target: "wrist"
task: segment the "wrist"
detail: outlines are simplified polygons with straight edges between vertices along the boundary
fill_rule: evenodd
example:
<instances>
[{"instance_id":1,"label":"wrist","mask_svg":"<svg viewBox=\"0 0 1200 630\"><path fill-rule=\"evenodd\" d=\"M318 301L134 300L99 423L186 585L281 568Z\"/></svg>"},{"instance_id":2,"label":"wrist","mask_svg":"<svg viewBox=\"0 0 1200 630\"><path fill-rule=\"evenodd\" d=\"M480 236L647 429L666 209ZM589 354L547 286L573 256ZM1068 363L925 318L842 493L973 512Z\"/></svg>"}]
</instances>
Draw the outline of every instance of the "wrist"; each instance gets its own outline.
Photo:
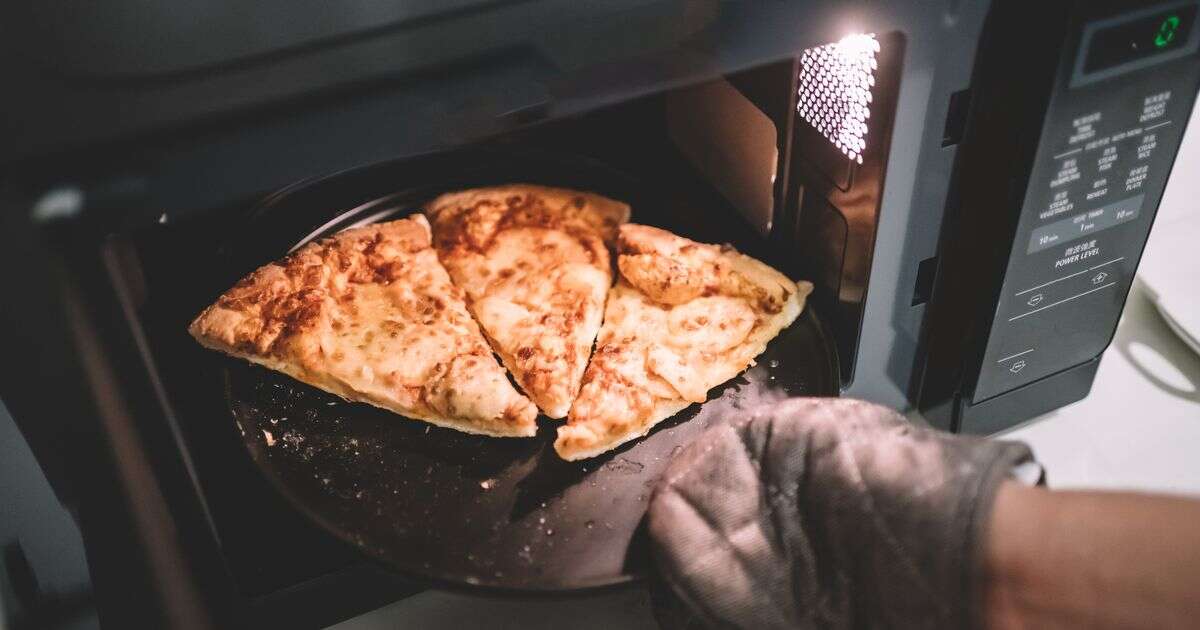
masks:
<instances>
[{"instance_id":1,"label":"wrist","mask_svg":"<svg viewBox=\"0 0 1200 630\"><path fill-rule=\"evenodd\" d=\"M1002 484L997 493L985 542L981 581L984 627L990 630L1007 630L1021 627L1016 601L1015 576L1020 571L1015 565L1016 560L1011 553L1011 539L1014 534L1012 516L1021 488L1015 483L1010 481Z\"/></svg>"},{"instance_id":2,"label":"wrist","mask_svg":"<svg viewBox=\"0 0 1200 630\"><path fill-rule=\"evenodd\" d=\"M991 630L1004 630L1029 627L1027 589L1029 568L1026 564L1031 552L1039 547L1040 537L1045 535L1044 519L1053 517L1043 506L1046 490L1030 487L1014 481L1006 481L998 488L984 544L981 580L984 628Z\"/></svg>"}]
</instances>

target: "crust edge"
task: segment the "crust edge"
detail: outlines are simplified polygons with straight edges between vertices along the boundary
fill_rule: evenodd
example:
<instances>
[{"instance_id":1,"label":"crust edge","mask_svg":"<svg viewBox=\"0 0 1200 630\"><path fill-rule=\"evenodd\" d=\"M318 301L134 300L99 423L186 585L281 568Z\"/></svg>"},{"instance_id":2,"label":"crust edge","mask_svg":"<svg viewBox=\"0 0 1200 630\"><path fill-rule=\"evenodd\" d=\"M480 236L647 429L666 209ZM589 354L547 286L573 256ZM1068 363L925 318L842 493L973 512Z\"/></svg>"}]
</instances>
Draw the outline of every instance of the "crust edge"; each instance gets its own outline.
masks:
<instances>
[{"instance_id":1,"label":"crust edge","mask_svg":"<svg viewBox=\"0 0 1200 630\"><path fill-rule=\"evenodd\" d=\"M471 434L495 437L533 437L537 434L536 413L529 420L510 428L502 427L498 430L491 430L474 422L426 414L418 414L397 405L391 405L385 400L378 399L353 391L336 380L320 378L286 363L245 353L196 333L189 328L193 337L204 347L277 371L306 384L336 395L348 401L366 403L393 413L407 419L421 421L441 427Z\"/></svg>"}]
</instances>

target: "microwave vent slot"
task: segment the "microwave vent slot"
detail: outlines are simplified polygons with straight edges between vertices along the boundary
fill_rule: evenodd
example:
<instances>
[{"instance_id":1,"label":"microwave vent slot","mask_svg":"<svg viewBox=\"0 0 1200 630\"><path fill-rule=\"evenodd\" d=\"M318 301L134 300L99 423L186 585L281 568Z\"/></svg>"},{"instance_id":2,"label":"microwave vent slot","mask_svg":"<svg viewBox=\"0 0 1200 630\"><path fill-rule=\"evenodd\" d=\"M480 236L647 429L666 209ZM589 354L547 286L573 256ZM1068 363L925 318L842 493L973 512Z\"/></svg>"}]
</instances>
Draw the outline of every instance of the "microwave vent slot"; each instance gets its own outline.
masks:
<instances>
[{"instance_id":1,"label":"microwave vent slot","mask_svg":"<svg viewBox=\"0 0 1200 630\"><path fill-rule=\"evenodd\" d=\"M936 274L938 258L935 256L921 261L918 266L917 275L915 283L911 306L916 306L927 303L932 295L932 291Z\"/></svg>"},{"instance_id":2,"label":"microwave vent slot","mask_svg":"<svg viewBox=\"0 0 1200 630\"><path fill-rule=\"evenodd\" d=\"M958 144L962 139L965 130L970 94L969 90L961 90L951 94L948 105L946 121L944 127L943 138L941 146L945 147Z\"/></svg>"}]
</instances>

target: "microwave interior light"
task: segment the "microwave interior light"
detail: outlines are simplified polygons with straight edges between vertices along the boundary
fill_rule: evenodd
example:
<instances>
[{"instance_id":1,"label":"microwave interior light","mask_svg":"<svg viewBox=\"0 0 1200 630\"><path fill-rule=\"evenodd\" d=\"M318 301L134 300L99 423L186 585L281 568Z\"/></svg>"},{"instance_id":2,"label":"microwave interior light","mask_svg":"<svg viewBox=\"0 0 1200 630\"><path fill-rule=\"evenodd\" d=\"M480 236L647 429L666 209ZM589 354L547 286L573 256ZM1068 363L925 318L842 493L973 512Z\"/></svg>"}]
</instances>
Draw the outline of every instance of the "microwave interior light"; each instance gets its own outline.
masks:
<instances>
[{"instance_id":1,"label":"microwave interior light","mask_svg":"<svg viewBox=\"0 0 1200 630\"><path fill-rule=\"evenodd\" d=\"M797 113L851 160L861 164L866 145L870 107L880 46L874 34L851 34L834 43L807 49L802 53L798 81Z\"/></svg>"}]
</instances>

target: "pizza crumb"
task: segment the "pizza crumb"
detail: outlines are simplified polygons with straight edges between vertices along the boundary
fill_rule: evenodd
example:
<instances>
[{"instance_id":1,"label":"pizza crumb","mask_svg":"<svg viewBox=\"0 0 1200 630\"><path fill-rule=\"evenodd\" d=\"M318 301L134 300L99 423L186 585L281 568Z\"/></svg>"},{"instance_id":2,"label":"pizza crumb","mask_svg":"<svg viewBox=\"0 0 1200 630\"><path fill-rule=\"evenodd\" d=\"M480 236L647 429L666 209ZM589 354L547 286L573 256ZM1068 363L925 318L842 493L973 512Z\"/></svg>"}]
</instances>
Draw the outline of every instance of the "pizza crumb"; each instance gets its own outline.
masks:
<instances>
[{"instance_id":1,"label":"pizza crumb","mask_svg":"<svg viewBox=\"0 0 1200 630\"><path fill-rule=\"evenodd\" d=\"M618 457L610 460L603 465L604 468L611 471L624 474L636 474L642 472L644 465L638 462L622 457Z\"/></svg>"}]
</instances>

